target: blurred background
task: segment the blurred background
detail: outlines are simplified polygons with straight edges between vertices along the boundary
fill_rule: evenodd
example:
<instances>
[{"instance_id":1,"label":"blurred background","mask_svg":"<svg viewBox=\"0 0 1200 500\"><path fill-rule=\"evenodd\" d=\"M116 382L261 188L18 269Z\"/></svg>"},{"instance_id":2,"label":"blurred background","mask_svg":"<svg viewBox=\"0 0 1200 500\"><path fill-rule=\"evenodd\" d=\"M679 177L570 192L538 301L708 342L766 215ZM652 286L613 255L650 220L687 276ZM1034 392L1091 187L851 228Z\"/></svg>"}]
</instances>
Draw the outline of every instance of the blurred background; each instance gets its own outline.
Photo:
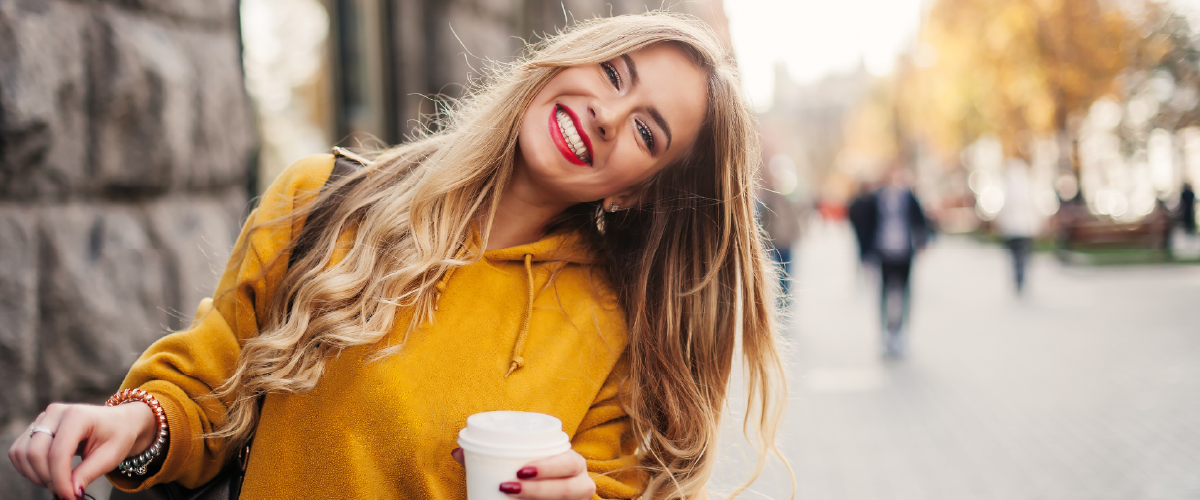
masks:
<instances>
[{"instance_id":1,"label":"blurred background","mask_svg":"<svg viewBox=\"0 0 1200 500\"><path fill-rule=\"evenodd\" d=\"M758 116L764 145L760 215L777 252L791 400L779 441L802 499L1200 499L1200 241L1195 234L1195 186L1200 176L1200 2L1177 0L702 0L667 2L579 0L0 0L0 437L7 446L50 401L103 402L141 351L165 332L188 325L196 303L210 293L252 201L288 163L337 145L369 149L400 142L435 112L438 96L456 97L489 61L509 61L525 43L581 19L663 8L700 16L732 46ZM753 453L735 423L745 410L732 404L713 489L720 497L733 491L753 466ZM747 496L786 499L793 489L782 461L773 460ZM50 498L0 464L0 499ZM894 264L881 264L894 221L900 221L908 263L899 286ZM896 192L914 201L893 218ZM110 487L101 479L88 490L105 499Z\"/></svg>"}]
</instances>

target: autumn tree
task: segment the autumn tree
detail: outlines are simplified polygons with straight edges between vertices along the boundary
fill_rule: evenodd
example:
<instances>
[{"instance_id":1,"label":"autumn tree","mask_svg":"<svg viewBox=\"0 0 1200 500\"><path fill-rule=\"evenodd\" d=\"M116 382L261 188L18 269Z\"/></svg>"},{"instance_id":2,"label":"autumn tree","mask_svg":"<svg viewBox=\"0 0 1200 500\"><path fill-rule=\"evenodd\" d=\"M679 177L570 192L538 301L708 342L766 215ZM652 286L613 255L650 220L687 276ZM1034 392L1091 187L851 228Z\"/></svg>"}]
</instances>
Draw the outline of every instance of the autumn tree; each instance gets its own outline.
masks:
<instances>
[{"instance_id":1,"label":"autumn tree","mask_svg":"<svg viewBox=\"0 0 1200 500\"><path fill-rule=\"evenodd\" d=\"M1118 90L1126 100L1130 95L1148 91L1156 94L1154 98L1163 104L1150 120L1150 127L1177 130L1184 127L1200 125L1200 109L1197 105L1200 100L1200 52L1194 43L1195 34L1185 17L1161 4L1153 3L1146 5L1130 64Z\"/></svg>"},{"instance_id":2,"label":"autumn tree","mask_svg":"<svg viewBox=\"0 0 1200 500\"><path fill-rule=\"evenodd\" d=\"M936 0L930 9L912 57L913 71L899 82L899 109L906 126L920 134L946 155L954 155L981 134L991 132L999 138L1007 155L1019 155L1028 132L1040 137L1063 136L1069 133L1070 117L1113 89L1115 79L1130 62L1137 45L1133 25L1123 11L1101 0Z\"/></svg>"}]
</instances>

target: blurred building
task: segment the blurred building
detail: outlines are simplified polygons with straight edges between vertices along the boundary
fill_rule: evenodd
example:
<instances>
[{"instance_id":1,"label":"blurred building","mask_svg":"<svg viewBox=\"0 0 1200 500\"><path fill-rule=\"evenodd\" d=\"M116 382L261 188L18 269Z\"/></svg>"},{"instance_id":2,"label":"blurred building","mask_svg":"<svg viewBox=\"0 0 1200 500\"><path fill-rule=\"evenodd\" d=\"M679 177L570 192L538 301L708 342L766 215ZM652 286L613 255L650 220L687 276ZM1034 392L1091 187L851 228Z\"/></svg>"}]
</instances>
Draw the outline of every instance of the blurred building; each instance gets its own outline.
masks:
<instances>
[{"instance_id":1,"label":"blurred building","mask_svg":"<svg viewBox=\"0 0 1200 500\"><path fill-rule=\"evenodd\" d=\"M769 163L773 157L777 163L786 159L794 164L798 181L805 184L806 189L797 192L796 202L809 201L811 197L832 196L842 202L850 196L857 174L874 171L875 163L882 169L882 160L875 162L861 155L843 154L846 138L846 129L853 112L871 90L877 79L868 72L863 64L850 71L831 74L813 83L799 84L793 81L781 62L776 66L773 104L770 109L759 113L760 125L764 140L764 147Z\"/></svg>"}]
</instances>

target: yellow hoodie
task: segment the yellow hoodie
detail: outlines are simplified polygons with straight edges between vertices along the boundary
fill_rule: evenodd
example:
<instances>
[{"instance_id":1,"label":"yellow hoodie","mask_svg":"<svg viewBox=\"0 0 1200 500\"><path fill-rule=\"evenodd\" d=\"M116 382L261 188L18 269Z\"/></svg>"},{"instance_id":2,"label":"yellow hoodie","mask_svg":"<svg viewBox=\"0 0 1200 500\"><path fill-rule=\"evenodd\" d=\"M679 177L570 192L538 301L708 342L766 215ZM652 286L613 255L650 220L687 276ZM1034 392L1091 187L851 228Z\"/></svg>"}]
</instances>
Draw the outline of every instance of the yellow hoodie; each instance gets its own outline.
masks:
<instances>
[{"instance_id":1,"label":"yellow hoodie","mask_svg":"<svg viewBox=\"0 0 1200 500\"><path fill-rule=\"evenodd\" d=\"M378 346L350 348L331 361L317 387L308 394L273 393L266 396L240 498L249 500L275 498L466 499L465 472L449 455L468 415L491 410L537 411L560 417L576 451L584 456L597 485L597 498L634 498L642 490L644 475L622 468L636 465L630 420L617 404L618 386L627 371L625 322L617 304L574 235L554 235L532 244L486 252L481 261L455 269L445 280L435 320L412 332L400 353L374 363L365 360ZM170 428L170 448L159 472L140 481L112 473L107 477L121 490L134 491L167 481L193 488L213 478L223 466L220 441L201 438L226 416L224 402L202 398L230 377L243 342L258 334L257 317L265 312L266 301L281 280L287 258L279 258L301 226L244 233L251 248L240 261L230 261L214 295L200 304L192 327L157 340L136 362L121 387L139 387L156 395L165 410ZM334 156L320 155L300 160L277 178L247 222L246 228L312 202L334 168ZM403 323L381 345L400 340Z\"/></svg>"}]
</instances>

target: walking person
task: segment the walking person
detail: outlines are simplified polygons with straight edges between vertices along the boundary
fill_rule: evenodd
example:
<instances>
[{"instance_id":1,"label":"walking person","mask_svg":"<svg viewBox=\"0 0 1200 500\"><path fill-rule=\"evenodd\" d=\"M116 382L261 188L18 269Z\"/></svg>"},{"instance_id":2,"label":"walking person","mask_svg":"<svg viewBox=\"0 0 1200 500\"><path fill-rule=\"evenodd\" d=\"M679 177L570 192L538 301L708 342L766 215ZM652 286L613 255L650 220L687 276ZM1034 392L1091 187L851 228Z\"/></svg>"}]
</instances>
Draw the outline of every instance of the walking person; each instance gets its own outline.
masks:
<instances>
[{"instance_id":1,"label":"walking person","mask_svg":"<svg viewBox=\"0 0 1200 500\"><path fill-rule=\"evenodd\" d=\"M920 203L907 179L908 172L898 163L894 163L887 174L885 183L867 202L866 208L875 216L864 218L864 223L871 236L870 254L879 267L880 277L880 308L883 327L883 354L889 357L900 357L904 355L906 338L905 329L909 315L911 299L910 280L914 257L925 245L929 237L930 227Z\"/></svg>"},{"instance_id":2,"label":"walking person","mask_svg":"<svg viewBox=\"0 0 1200 500\"><path fill-rule=\"evenodd\" d=\"M1028 164L1019 159L1011 159L1005 164L1004 181L1004 202L996 219L998 229L1003 238L1010 254L1014 289L1018 295L1024 292L1029 258L1035 237L1039 229L1040 221L1036 208L1032 183L1030 177Z\"/></svg>"},{"instance_id":3,"label":"walking person","mask_svg":"<svg viewBox=\"0 0 1200 500\"><path fill-rule=\"evenodd\" d=\"M1196 195L1190 183L1185 182L1182 187L1179 199L1179 219L1185 233L1189 236L1195 235L1197 230L1196 219Z\"/></svg>"},{"instance_id":4,"label":"walking person","mask_svg":"<svg viewBox=\"0 0 1200 500\"><path fill-rule=\"evenodd\" d=\"M758 217L770 240L770 254L774 263L779 282L780 305L786 307L790 302L793 260L793 247L799 239L801 226L800 210L796 203L778 191L779 182L769 169L763 169L764 186L759 190L759 208Z\"/></svg>"},{"instance_id":5,"label":"walking person","mask_svg":"<svg viewBox=\"0 0 1200 500\"><path fill-rule=\"evenodd\" d=\"M538 412L558 417L571 441L570 451L528 464L496 488L511 499L705 498L733 366L744 365L760 461L772 453L785 399L764 245L753 217L753 183L760 160L753 115L741 92L734 61L712 30L695 18L661 13L588 20L536 47L459 104L449 119L410 142L362 159L344 151L302 159L273 181L243 231L213 297L200 303L192 326L159 339L134 364L110 406L52 403L12 445L8 456L19 473L61 499L83 497L83 487L104 473L119 490L134 492L165 484L197 489L238 466L248 447L240 498L466 499L463 452L455 442L469 415L498 409Z\"/></svg>"},{"instance_id":6,"label":"walking person","mask_svg":"<svg viewBox=\"0 0 1200 500\"><path fill-rule=\"evenodd\" d=\"M873 254L872 250L876 220L878 215L875 200L875 191L870 184L863 182L860 186L858 191L848 207L847 211L848 219L854 234L857 245L860 270L866 269L872 265Z\"/></svg>"}]
</instances>

